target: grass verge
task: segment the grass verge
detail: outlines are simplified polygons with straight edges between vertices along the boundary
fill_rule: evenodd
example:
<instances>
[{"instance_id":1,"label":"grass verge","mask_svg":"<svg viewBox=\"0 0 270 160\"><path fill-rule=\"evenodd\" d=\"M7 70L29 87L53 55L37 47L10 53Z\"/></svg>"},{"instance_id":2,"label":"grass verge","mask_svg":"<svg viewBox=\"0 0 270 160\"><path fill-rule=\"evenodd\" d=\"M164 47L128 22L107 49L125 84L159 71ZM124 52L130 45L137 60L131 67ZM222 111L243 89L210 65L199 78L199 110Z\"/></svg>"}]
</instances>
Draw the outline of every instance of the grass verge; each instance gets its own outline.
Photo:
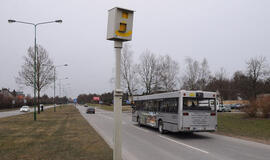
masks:
<instances>
[{"instance_id":1,"label":"grass verge","mask_svg":"<svg viewBox=\"0 0 270 160\"><path fill-rule=\"evenodd\" d=\"M13 107L9 108L0 109L0 112L5 112L18 110L22 107L14 107L12 108ZM46 104L43 106L47 107L45 106L50 106L54 104ZM33 106L28 106L31 108L33 108Z\"/></svg>"},{"instance_id":2,"label":"grass verge","mask_svg":"<svg viewBox=\"0 0 270 160\"><path fill-rule=\"evenodd\" d=\"M53 112L53 108L48 109L38 115L36 123L33 120L33 113L26 114L0 119L0 160L13 160L17 159L32 160L40 159L53 160L84 160L88 159L99 160L112 160L112 150L106 143L87 122L80 114L76 108L72 106L65 106L57 109L57 112Z\"/></svg>"},{"instance_id":3,"label":"grass verge","mask_svg":"<svg viewBox=\"0 0 270 160\"><path fill-rule=\"evenodd\" d=\"M89 106L93 106L101 109L109 111L113 111L113 105L108 105L94 104L88 104ZM122 106L122 111L125 112L130 111L133 109L129 106Z\"/></svg>"},{"instance_id":4,"label":"grass verge","mask_svg":"<svg viewBox=\"0 0 270 160\"><path fill-rule=\"evenodd\" d=\"M270 144L270 119L254 118L249 118L245 115L247 114L235 113L219 113L218 116L218 129L217 133L220 134L251 140L267 144Z\"/></svg>"},{"instance_id":5,"label":"grass verge","mask_svg":"<svg viewBox=\"0 0 270 160\"><path fill-rule=\"evenodd\" d=\"M10 111L19 110L21 108L17 107L15 108L10 108L0 109L0 112L6 112Z\"/></svg>"}]
</instances>

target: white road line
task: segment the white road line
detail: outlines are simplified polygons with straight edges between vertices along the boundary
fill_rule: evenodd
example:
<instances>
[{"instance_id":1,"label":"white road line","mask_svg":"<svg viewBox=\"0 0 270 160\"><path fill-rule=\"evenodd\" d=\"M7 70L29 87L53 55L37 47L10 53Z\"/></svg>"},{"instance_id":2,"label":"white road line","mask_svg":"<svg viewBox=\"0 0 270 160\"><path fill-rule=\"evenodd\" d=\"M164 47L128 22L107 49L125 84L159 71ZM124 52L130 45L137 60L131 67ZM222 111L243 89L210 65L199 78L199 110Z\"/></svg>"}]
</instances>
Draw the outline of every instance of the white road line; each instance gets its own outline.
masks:
<instances>
[{"instance_id":1,"label":"white road line","mask_svg":"<svg viewBox=\"0 0 270 160\"><path fill-rule=\"evenodd\" d=\"M113 118L108 116L106 116L102 114L96 114L98 115L108 119L113 120Z\"/></svg>"},{"instance_id":2,"label":"white road line","mask_svg":"<svg viewBox=\"0 0 270 160\"><path fill-rule=\"evenodd\" d=\"M159 137L163 138L169 141L171 141L184 146L190 148L204 153L209 154L209 152L203 150L192 146L188 145L184 143L179 142L179 141L174 140L164 136L159 135Z\"/></svg>"},{"instance_id":3,"label":"white road line","mask_svg":"<svg viewBox=\"0 0 270 160\"><path fill-rule=\"evenodd\" d=\"M98 115L111 120L114 120L112 117L106 116L102 114L96 114ZM122 124L128 124L126 122L122 121Z\"/></svg>"},{"instance_id":4,"label":"white road line","mask_svg":"<svg viewBox=\"0 0 270 160\"><path fill-rule=\"evenodd\" d=\"M141 130L147 133L149 133L149 131L135 126L133 125L131 126L137 129Z\"/></svg>"}]
</instances>

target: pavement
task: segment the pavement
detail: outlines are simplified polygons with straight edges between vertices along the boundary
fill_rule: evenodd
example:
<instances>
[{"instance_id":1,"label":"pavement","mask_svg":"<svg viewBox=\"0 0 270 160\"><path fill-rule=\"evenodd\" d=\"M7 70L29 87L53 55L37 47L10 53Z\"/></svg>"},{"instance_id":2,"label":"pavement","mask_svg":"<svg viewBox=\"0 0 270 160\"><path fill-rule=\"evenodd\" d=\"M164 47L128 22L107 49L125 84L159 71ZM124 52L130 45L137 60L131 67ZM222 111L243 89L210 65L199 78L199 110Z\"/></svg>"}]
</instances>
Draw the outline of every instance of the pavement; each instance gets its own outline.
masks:
<instances>
[{"instance_id":1,"label":"pavement","mask_svg":"<svg viewBox=\"0 0 270 160\"><path fill-rule=\"evenodd\" d=\"M12 116L18 115L22 114L29 113L29 112L20 112L20 109L18 109L16 110L8 111L4 112L0 112L0 118L2 118ZM50 106L44 106L44 108L45 110L49 108L52 108L54 106L52 105ZM34 111L34 108L30 108L30 112L32 112Z\"/></svg>"},{"instance_id":2,"label":"pavement","mask_svg":"<svg viewBox=\"0 0 270 160\"><path fill-rule=\"evenodd\" d=\"M270 145L263 144L239 139L210 133L196 133L192 134L176 133L168 133L163 135L159 134L157 130L149 127L140 127L135 123L131 121L131 113L122 113L122 154L123 160L270 160ZM77 105L77 107L83 117L87 120L113 149L113 112L96 109L96 114L85 114L86 107Z\"/></svg>"}]
</instances>

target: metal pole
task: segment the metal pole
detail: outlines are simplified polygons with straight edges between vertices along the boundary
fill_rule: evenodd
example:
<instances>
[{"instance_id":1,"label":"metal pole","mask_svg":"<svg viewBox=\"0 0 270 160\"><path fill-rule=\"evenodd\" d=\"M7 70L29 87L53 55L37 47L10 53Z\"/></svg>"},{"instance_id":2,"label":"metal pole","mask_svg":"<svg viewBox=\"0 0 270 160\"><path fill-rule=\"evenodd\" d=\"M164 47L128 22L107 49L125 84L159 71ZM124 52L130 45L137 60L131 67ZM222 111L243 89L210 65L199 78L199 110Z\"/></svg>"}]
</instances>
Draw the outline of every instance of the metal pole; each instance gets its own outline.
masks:
<instances>
[{"instance_id":1,"label":"metal pole","mask_svg":"<svg viewBox=\"0 0 270 160\"><path fill-rule=\"evenodd\" d=\"M59 79L59 99L61 96L61 79Z\"/></svg>"},{"instance_id":2,"label":"metal pole","mask_svg":"<svg viewBox=\"0 0 270 160\"><path fill-rule=\"evenodd\" d=\"M55 78L56 67L54 67L54 112L56 112L56 108L55 99L55 82L56 76Z\"/></svg>"},{"instance_id":3,"label":"metal pole","mask_svg":"<svg viewBox=\"0 0 270 160\"><path fill-rule=\"evenodd\" d=\"M36 25L34 25L35 29L35 37L34 52L35 52L34 59L34 120L36 120L36 61L37 57L36 52Z\"/></svg>"},{"instance_id":4,"label":"metal pole","mask_svg":"<svg viewBox=\"0 0 270 160\"><path fill-rule=\"evenodd\" d=\"M122 94L123 94L121 89L120 82L120 74L121 60L121 56L122 42L120 41L114 41L114 45L116 57L116 63L115 82L114 101L114 145L113 156L113 160L121 160L122 154Z\"/></svg>"}]
</instances>

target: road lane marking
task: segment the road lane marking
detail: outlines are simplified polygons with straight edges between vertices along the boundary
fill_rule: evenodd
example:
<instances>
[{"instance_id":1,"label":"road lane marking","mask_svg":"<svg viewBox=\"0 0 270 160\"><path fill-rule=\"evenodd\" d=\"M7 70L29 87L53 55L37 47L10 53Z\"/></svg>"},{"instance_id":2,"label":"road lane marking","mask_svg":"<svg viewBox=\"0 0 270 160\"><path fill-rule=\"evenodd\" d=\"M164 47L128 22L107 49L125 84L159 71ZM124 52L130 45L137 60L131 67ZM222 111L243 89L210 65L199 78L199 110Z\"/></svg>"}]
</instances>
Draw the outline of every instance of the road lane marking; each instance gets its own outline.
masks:
<instances>
[{"instance_id":1,"label":"road lane marking","mask_svg":"<svg viewBox=\"0 0 270 160\"><path fill-rule=\"evenodd\" d=\"M209 154L209 152L203 150L192 146L186 144L175 140L169 138L164 136L159 135L159 137L163 138L169 141L171 141L184 146L190 148L204 153Z\"/></svg>"},{"instance_id":2,"label":"road lane marking","mask_svg":"<svg viewBox=\"0 0 270 160\"><path fill-rule=\"evenodd\" d=\"M114 120L114 118L107 116L106 116L102 114L96 114L98 115L111 120ZM126 122L122 121L122 124L128 124Z\"/></svg>"},{"instance_id":3,"label":"road lane marking","mask_svg":"<svg viewBox=\"0 0 270 160\"><path fill-rule=\"evenodd\" d=\"M98 115L108 119L113 120L113 118L108 116L106 116L102 114L96 114Z\"/></svg>"},{"instance_id":4,"label":"road lane marking","mask_svg":"<svg viewBox=\"0 0 270 160\"><path fill-rule=\"evenodd\" d=\"M133 125L131 126L137 129L141 130L147 133L149 133L149 131L136 126Z\"/></svg>"}]
</instances>

